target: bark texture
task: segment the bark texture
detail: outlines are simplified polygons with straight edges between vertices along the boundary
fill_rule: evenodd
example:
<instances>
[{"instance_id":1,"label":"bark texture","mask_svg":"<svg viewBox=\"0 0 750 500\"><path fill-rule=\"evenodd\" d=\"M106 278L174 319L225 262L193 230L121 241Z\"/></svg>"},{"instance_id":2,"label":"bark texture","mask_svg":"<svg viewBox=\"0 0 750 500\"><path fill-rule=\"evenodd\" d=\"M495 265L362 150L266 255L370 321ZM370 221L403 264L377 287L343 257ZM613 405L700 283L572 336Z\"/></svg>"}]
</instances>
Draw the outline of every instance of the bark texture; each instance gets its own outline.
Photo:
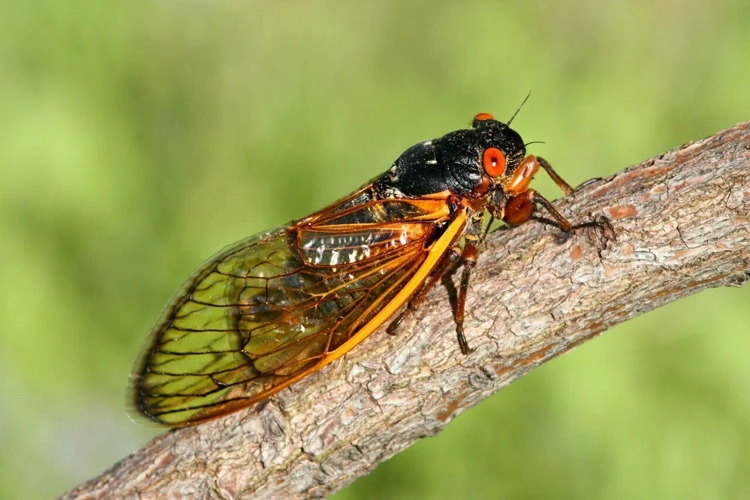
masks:
<instances>
[{"instance_id":1,"label":"bark texture","mask_svg":"<svg viewBox=\"0 0 750 500\"><path fill-rule=\"evenodd\" d=\"M458 349L447 287L434 289L415 315L405 321L396 337L386 335L382 328L341 360L275 396L262 408L251 408L205 424L165 433L94 479L66 493L63 498L102 498L111 496L229 498L295 498L324 496L339 490L422 437L435 435L454 417L546 361L598 335L614 325L672 301L714 286L739 286L750 277L750 121L659 156L588 185L555 204L573 222L604 214L611 219L618 238L603 245L596 230L587 229L562 242L558 230L536 222L492 234L475 270L467 304L467 339L476 352L464 357Z\"/></svg>"}]
</instances>

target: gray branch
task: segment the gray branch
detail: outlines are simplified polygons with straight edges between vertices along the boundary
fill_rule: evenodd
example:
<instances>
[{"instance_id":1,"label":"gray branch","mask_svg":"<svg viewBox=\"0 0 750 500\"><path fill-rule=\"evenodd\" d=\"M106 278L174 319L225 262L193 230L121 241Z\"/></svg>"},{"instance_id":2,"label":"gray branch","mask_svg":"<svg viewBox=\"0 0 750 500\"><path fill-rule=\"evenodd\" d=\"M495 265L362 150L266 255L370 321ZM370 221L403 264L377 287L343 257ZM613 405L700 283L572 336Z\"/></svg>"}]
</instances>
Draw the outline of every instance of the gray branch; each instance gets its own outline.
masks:
<instances>
[{"instance_id":1,"label":"gray branch","mask_svg":"<svg viewBox=\"0 0 750 500\"><path fill-rule=\"evenodd\" d=\"M662 155L588 185L555 204L575 222L604 214L612 220L618 239L603 244L596 229L586 229L563 241L557 229L537 222L491 234L473 275L467 306L467 339L476 352L466 356L459 354L447 287L438 287L394 337L380 329L342 359L275 396L266 404L194 427L165 433L94 479L71 490L63 498L101 498L113 496L224 498L286 498L323 496L334 493L424 436L435 436L454 417L546 361L564 353L617 324L670 302L711 287L739 286L750 277L750 121Z\"/></svg>"}]
</instances>

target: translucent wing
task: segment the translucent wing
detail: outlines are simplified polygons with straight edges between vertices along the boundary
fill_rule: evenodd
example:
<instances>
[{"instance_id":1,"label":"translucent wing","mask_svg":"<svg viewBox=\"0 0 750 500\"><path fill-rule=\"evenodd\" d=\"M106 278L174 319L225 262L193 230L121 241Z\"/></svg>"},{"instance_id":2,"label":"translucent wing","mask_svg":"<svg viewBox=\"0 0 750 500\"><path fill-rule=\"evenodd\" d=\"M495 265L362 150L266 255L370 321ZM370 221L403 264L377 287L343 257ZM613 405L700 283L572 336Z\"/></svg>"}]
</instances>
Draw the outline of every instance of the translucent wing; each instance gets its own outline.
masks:
<instances>
[{"instance_id":1,"label":"translucent wing","mask_svg":"<svg viewBox=\"0 0 750 500\"><path fill-rule=\"evenodd\" d=\"M188 425L225 414L265 398L340 356L343 345L367 324L371 332L373 319L389 304L422 266L434 242L441 236L450 219L446 200L377 200L367 187L333 206L287 227L248 238L223 250L198 269L167 306L145 345L131 377L131 401L135 410L157 422L173 426Z\"/></svg>"}]
</instances>

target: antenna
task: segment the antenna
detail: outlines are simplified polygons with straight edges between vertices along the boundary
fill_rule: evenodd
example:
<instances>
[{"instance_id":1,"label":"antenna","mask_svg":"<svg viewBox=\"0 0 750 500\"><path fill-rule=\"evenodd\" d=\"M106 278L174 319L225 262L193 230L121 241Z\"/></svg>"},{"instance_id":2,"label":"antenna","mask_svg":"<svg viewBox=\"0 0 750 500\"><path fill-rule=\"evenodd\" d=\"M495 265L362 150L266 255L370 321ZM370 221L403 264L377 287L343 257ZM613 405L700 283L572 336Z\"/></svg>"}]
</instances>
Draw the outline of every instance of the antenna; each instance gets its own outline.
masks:
<instances>
[{"instance_id":1,"label":"antenna","mask_svg":"<svg viewBox=\"0 0 750 500\"><path fill-rule=\"evenodd\" d=\"M531 92L530 90L529 92L522 102L521 104L515 112L507 123L509 127L510 125L514 119L526 102L530 96Z\"/></svg>"}]
</instances>

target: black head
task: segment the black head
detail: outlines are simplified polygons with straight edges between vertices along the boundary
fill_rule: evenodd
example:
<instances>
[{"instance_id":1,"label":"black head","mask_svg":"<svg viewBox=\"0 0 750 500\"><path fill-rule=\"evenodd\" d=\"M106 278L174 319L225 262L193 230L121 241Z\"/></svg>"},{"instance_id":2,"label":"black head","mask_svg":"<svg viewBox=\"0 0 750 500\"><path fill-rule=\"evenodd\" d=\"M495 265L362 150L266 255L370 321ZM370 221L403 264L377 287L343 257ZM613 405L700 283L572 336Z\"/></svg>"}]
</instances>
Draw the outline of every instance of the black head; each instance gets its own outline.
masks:
<instances>
[{"instance_id":1,"label":"black head","mask_svg":"<svg viewBox=\"0 0 750 500\"><path fill-rule=\"evenodd\" d=\"M437 139L416 144L403 153L396 161L391 169L376 181L378 188L384 193L390 188L407 197L419 196L448 190L459 196L468 196L481 190L487 191L491 186L500 184L518 167L525 155L525 145L519 134L506 124L496 120L489 114L481 113L474 118L472 128L451 132Z\"/></svg>"}]
</instances>

